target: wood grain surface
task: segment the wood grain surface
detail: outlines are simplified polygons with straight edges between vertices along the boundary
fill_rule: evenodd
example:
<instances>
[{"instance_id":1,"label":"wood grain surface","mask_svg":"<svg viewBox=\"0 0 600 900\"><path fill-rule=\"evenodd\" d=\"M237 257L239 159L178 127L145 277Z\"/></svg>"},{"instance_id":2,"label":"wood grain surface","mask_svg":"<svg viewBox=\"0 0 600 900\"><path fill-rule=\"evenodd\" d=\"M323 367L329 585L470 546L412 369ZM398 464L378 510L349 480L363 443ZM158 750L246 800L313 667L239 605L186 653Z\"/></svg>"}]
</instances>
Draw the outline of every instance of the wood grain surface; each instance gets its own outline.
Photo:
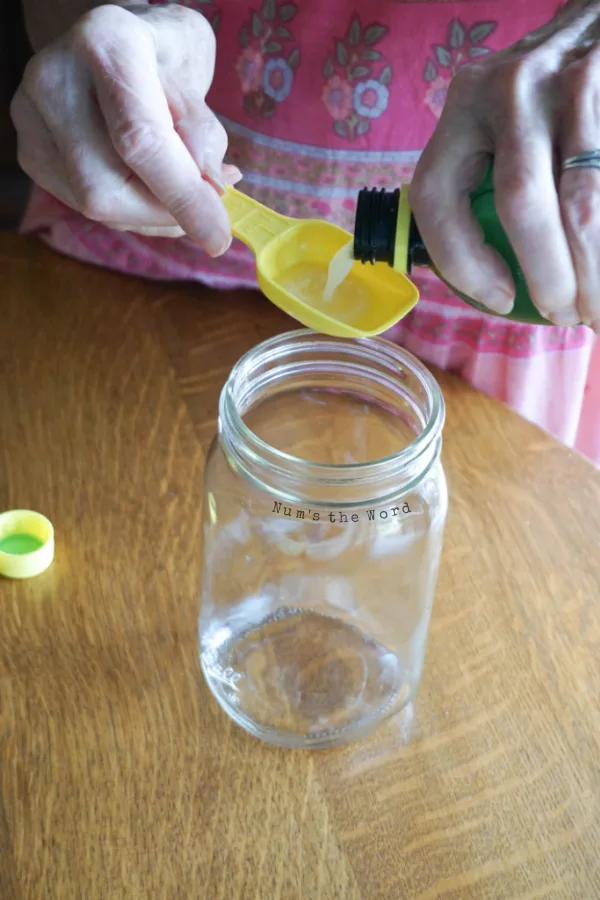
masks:
<instances>
[{"instance_id":1,"label":"wood grain surface","mask_svg":"<svg viewBox=\"0 0 600 900\"><path fill-rule=\"evenodd\" d=\"M451 507L423 685L414 705L369 739L342 750L310 754L271 749L232 725L209 696L198 665L196 623L201 565L201 484L204 454L215 427L218 393L234 361L257 341L294 325L255 293L214 294L192 285L156 285L81 266L20 237L0 237L0 324L0 507L32 507L51 517L57 532L56 560L49 572L29 582L0 582L0 899L5 900L172 900L464 900L600 898L600 475L591 465L503 407L447 375L440 376L448 408L444 455Z\"/></svg>"}]
</instances>

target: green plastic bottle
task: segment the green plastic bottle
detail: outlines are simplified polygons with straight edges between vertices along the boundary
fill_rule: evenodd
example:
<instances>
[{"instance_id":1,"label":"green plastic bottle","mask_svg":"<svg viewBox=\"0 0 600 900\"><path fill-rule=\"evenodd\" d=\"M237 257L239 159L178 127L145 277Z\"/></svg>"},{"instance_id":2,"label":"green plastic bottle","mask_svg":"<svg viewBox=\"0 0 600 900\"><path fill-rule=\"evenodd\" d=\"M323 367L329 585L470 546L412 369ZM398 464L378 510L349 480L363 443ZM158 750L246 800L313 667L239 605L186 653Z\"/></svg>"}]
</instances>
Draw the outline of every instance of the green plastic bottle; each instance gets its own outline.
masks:
<instances>
[{"instance_id":1,"label":"green plastic bottle","mask_svg":"<svg viewBox=\"0 0 600 900\"><path fill-rule=\"evenodd\" d=\"M496 212L493 182L493 166L490 165L480 185L471 195L471 206L485 236L485 242L496 250L506 263L512 275L516 289L516 297L513 309L506 316L495 313L475 300L461 293L444 279L432 263L408 204L407 191L364 188L359 192L354 233L354 257L364 263L384 261L401 273L409 275L414 267L428 267L459 297L466 303L483 312L522 323L552 325L549 321L542 317L534 305L529 295L524 275Z\"/></svg>"}]
</instances>

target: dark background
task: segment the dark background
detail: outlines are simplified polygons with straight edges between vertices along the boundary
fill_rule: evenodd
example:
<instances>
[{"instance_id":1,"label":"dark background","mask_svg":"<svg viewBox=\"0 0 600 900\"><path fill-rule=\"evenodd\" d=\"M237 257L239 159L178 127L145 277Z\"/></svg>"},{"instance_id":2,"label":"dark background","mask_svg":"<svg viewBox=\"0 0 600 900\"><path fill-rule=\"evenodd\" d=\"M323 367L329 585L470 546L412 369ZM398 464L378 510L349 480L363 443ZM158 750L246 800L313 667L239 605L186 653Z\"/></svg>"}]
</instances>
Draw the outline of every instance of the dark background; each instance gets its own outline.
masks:
<instances>
[{"instance_id":1,"label":"dark background","mask_svg":"<svg viewBox=\"0 0 600 900\"><path fill-rule=\"evenodd\" d=\"M29 181L17 164L16 138L9 114L10 101L19 83L26 64L31 55L31 51L25 29L20 0L0 0L0 229L17 229L26 205L29 189Z\"/></svg>"}]
</instances>

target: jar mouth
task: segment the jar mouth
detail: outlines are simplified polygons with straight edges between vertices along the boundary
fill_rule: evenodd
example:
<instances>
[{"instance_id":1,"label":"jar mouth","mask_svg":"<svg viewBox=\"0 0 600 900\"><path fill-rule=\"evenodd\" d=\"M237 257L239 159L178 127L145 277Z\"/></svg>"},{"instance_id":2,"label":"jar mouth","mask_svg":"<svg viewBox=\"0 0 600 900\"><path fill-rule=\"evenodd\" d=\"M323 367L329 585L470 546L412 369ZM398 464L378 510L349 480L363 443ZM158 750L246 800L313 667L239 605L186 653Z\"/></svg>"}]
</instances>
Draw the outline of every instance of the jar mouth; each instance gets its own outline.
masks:
<instances>
[{"instance_id":1,"label":"jar mouth","mask_svg":"<svg viewBox=\"0 0 600 900\"><path fill-rule=\"evenodd\" d=\"M372 483L385 490L394 479L413 473L418 480L438 456L445 417L445 405L439 385L426 367L410 352L382 337L355 339L329 337L308 329L299 329L268 339L247 352L234 366L222 391L219 406L219 430L237 465L241 467L266 465L287 480L343 486ZM319 387L321 379L341 373L347 377L348 383L360 378L363 386L383 387L410 401L420 430L402 448L383 456L358 462L333 463L308 460L275 447L264 440L244 421L244 417L264 396L265 390L276 381L281 385L280 392L293 385L294 379L314 376L313 387ZM418 397L408 383L418 388ZM341 392L349 392L348 387L342 387Z\"/></svg>"}]
</instances>

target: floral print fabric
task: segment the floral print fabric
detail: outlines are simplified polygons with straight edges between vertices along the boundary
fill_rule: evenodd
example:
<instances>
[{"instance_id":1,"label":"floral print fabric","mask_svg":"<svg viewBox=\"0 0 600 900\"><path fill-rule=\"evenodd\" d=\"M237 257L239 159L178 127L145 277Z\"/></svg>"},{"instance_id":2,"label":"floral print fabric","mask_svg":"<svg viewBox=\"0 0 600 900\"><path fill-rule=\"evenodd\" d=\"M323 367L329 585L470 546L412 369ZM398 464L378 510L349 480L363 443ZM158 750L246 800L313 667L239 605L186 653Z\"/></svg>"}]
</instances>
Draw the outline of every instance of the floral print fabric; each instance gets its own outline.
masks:
<instances>
[{"instance_id":1,"label":"floral print fabric","mask_svg":"<svg viewBox=\"0 0 600 900\"><path fill-rule=\"evenodd\" d=\"M207 99L229 133L229 159L244 171L243 189L271 207L293 216L327 218L352 231L357 191L366 185L394 188L410 180L421 151L440 116L452 76L463 66L510 44L549 19L556 12L557 0L450 0L446 2L374 0L370 4L338 0L254 0L183 0L185 5L198 9L211 23L218 41L215 81ZM472 310L454 297L432 276L422 273L416 277L422 298L414 311L388 334L427 361L451 370L504 401L600 464L600 342L585 328L546 328L508 323ZM194 279L218 287L255 286L254 260L247 249L237 244L219 261L208 260L188 239L168 240L118 233L82 219L43 192L35 191L23 230L38 234L58 250L89 262L157 279Z\"/></svg>"},{"instance_id":2,"label":"floral print fabric","mask_svg":"<svg viewBox=\"0 0 600 900\"><path fill-rule=\"evenodd\" d=\"M389 86L392 80L392 67L377 47L388 31L387 27L375 22L363 25L358 14L353 14L344 39L333 39L333 52L327 57L322 74L327 80L321 96L325 105L333 120L333 132L345 140L368 134L370 128L370 121L381 117L388 108L390 93Z\"/></svg>"},{"instance_id":3,"label":"floral print fabric","mask_svg":"<svg viewBox=\"0 0 600 900\"><path fill-rule=\"evenodd\" d=\"M288 99L294 84L294 72L300 61L300 50L291 30L297 11L296 5L289 3L278 3L274 0L266 0L259 11L251 10L248 19L241 27L238 39L241 51L236 63L245 110L251 115L270 117L274 114L277 105Z\"/></svg>"}]
</instances>

